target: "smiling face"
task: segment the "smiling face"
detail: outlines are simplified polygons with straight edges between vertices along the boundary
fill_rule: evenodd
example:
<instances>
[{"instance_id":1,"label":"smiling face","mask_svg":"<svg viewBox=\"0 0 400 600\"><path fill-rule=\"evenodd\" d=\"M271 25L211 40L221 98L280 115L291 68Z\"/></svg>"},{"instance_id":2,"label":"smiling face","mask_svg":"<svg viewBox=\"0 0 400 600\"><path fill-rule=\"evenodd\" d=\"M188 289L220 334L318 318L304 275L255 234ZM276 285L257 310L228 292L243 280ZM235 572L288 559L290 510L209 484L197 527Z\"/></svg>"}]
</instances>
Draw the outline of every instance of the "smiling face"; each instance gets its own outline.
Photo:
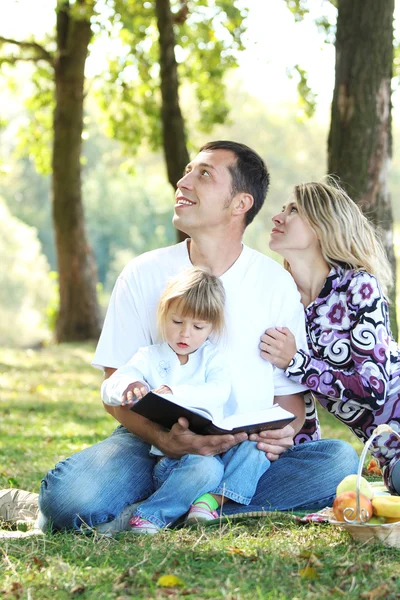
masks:
<instances>
[{"instance_id":1,"label":"smiling face","mask_svg":"<svg viewBox=\"0 0 400 600\"><path fill-rule=\"evenodd\" d=\"M283 207L282 211L272 218L274 225L270 235L269 247L287 259L294 251L297 254L302 251L321 253L317 235L307 220L299 215L296 202L293 198L287 205Z\"/></svg>"},{"instance_id":2,"label":"smiling face","mask_svg":"<svg viewBox=\"0 0 400 600\"><path fill-rule=\"evenodd\" d=\"M176 228L188 234L195 230L204 230L229 223L231 217L229 209L232 201L232 178L228 167L236 162L236 156L230 151L220 149L200 152L194 160L187 165L183 177L178 181L176 190L173 223Z\"/></svg>"},{"instance_id":3,"label":"smiling face","mask_svg":"<svg viewBox=\"0 0 400 600\"><path fill-rule=\"evenodd\" d=\"M178 300L174 300L171 304L167 313L163 329L163 334L165 339L174 352L177 354L181 364L185 364L188 359L188 355L196 351L207 339L211 333L213 328L211 323L198 319L187 316L182 316Z\"/></svg>"}]
</instances>

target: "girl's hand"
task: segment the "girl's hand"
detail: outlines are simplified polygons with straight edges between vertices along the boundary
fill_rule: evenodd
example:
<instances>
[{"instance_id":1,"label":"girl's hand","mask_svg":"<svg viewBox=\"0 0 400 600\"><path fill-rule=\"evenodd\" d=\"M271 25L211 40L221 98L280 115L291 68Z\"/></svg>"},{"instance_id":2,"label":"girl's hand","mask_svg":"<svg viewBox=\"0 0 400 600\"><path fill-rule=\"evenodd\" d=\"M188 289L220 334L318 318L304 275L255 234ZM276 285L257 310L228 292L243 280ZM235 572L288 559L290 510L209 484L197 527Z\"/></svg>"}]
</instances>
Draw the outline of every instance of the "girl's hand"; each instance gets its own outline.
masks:
<instances>
[{"instance_id":1,"label":"girl's hand","mask_svg":"<svg viewBox=\"0 0 400 600\"><path fill-rule=\"evenodd\" d=\"M286 369L297 351L296 342L294 336L288 328L284 327L280 328L269 328L261 338L261 342L259 346L261 351L261 357L279 368Z\"/></svg>"},{"instance_id":2,"label":"girl's hand","mask_svg":"<svg viewBox=\"0 0 400 600\"><path fill-rule=\"evenodd\" d=\"M144 397L149 391L147 387L141 382L136 381L130 384L125 391L122 396L122 403L121 401L122 406L132 406L136 402Z\"/></svg>"},{"instance_id":3,"label":"girl's hand","mask_svg":"<svg viewBox=\"0 0 400 600\"><path fill-rule=\"evenodd\" d=\"M171 394L173 393L171 389L167 386L165 385L163 385L152 391L159 394Z\"/></svg>"}]
</instances>

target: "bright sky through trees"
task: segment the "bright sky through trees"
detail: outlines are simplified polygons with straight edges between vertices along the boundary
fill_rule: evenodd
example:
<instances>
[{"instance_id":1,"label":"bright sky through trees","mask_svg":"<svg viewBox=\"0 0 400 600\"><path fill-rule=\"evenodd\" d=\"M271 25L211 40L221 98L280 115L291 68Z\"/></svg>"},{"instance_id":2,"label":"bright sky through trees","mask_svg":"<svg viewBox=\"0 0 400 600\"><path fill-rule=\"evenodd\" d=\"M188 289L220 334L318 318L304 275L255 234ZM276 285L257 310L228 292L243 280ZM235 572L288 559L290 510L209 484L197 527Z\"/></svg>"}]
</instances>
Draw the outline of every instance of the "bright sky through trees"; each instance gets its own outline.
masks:
<instances>
[{"instance_id":1,"label":"bright sky through trees","mask_svg":"<svg viewBox=\"0 0 400 600\"><path fill-rule=\"evenodd\" d=\"M249 10L248 27L245 44L247 49L239 58L240 65L239 74L245 88L252 94L275 107L288 101L295 102L297 96L296 81L287 77L287 71L297 63L308 72L310 86L318 96L317 111L323 120L329 119L329 105L333 94L335 54L333 45L324 43L322 34L318 33L312 18L324 14L335 20L335 9L325 0L317 0L312 4L314 12L302 23L296 23L283 0L240 0ZM39 35L50 30L55 22L54 8L55 0L3 0L3 14L0 26L0 34L8 37L25 38L32 34ZM103 62L105 50L105 46L97 42L88 61L88 75L95 73ZM393 97L394 109L393 114L395 122L400 112L400 93L395 93ZM395 15L400 21L400 0L396 1Z\"/></svg>"}]
</instances>

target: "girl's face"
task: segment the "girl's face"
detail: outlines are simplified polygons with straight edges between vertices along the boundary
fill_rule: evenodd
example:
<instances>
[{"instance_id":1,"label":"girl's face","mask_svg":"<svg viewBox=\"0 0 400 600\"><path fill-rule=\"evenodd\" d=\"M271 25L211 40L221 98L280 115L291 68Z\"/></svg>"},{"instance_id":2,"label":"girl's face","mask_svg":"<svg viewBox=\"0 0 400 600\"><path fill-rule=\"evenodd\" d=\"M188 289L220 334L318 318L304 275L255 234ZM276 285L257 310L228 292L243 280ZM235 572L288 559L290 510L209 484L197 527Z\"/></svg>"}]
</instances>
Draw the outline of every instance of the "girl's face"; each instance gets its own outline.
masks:
<instances>
[{"instance_id":1,"label":"girl's face","mask_svg":"<svg viewBox=\"0 0 400 600\"><path fill-rule=\"evenodd\" d=\"M164 328L164 333L166 341L173 350L180 358L185 358L184 363L181 359L182 365L187 361L187 356L197 350L207 339L211 333L213 328L211 323L186 316L184 318L180 313L178 300L174 300L171 304L166 316L166 320Z\"/></svg>"},{"instance_id":2,"label":"girl's face","mask_svg":"<svg viewBox=\"0 0 400 600\"><path fill-rule=\"evenodd\" d=\"M281 212L272 218L274 225L270 235L269 247L280 254L285 257L289 254L293 254L293 250L297 252L306 250L320 253L320 249L318 239L316 234L307 220L300 217L298 211L296 202L294 198L284 207Z\"/></svg>"}]
</instances>

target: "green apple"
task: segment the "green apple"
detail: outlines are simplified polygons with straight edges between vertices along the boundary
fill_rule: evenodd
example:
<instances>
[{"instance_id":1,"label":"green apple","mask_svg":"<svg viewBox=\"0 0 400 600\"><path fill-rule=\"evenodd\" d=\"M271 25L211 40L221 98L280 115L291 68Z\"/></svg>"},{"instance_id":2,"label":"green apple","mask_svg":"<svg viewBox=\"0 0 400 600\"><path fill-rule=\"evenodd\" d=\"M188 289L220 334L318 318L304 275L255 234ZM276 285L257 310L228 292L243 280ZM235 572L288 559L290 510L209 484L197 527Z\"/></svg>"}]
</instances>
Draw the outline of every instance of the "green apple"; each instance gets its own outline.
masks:
<instances>
[{"instance_id":1,"label":"green apple","mask_svg":"<svg viewBox=\"0 0 400 600\"><path fill-rule=\"evenodd\" d=\"M368 521L368 525L372 525L383 524L386 522L385 517L382 517L374 516Z\"/></svg>"},{"instance_id":2,"label":"green apple","mask_svg":"<svg viewBox=\"0 0 400 600\"><path fill-rule=\"evenodd\" d=\"M344 492L351 491L357 491L357 474L347 475L337 486L336 493L337 496ZM360 492L369 499L372 499L374 495L374 491L369 482L363 477L361 477L360 484Z\"/></svg>"}]
</instances>

